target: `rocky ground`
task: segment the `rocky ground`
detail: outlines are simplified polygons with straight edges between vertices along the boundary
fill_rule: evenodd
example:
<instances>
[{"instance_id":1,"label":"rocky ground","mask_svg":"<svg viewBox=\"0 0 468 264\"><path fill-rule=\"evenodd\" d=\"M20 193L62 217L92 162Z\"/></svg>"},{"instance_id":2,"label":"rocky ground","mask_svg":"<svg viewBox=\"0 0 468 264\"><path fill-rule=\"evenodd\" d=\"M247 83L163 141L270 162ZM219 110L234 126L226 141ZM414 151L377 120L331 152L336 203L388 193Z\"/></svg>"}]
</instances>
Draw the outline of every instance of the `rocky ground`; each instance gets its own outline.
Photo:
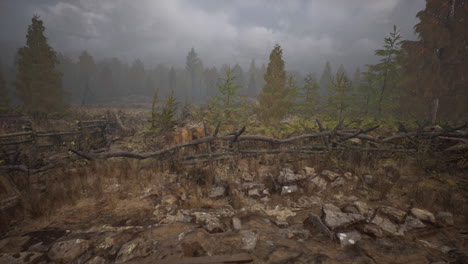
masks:
<instances>
[{"instance_id":1,"label":"rocky ground","mask_svg":"<svg viewBox=\"0 0 468 264\"><path fill-rule=\"evenodd\" d=\"M329 170L316 170L311 166L293 169L289 166L279 169L272 166L262 169L260 178L246 170L236 171L239 177L227 179L217 178L216 184L209 186L196 184L193 178L167 172L158 184L146 184L140 188L130 189L119 183L105 183L105 196L82 199L70 206L65 206L47 217L13 224L0 238L0 263L468 263L468 236L466 218L461 214L439 211L430 211L416 206L403 198L399 199L400 192L390 193L386 199L374 199L375 192L384 192L371 189L377 178L370 174L361 175Z\"/></svg>"}]
</instances>

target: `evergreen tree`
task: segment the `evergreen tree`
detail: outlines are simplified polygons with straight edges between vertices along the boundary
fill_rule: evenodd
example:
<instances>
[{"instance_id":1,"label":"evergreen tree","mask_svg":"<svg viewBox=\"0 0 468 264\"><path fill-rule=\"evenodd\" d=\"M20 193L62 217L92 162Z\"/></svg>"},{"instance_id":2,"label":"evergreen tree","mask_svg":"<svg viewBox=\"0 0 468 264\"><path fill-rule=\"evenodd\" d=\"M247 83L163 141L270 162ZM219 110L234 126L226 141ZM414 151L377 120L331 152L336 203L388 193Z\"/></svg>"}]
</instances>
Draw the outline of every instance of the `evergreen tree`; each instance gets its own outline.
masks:
<instances>
[{"instance_id":1,"label":"evergreen tree","mask_svg":"<svg viewBox=\"0 0 468 264\"><path fill-rule=\"evenodd\" d=\"M390 34L390 36L384 39L384 49L379 49L375 51L375 55L383 57L378 64L372 65L368 65L369 72L374 72L378 79L380 86L380 94L378 100L378 114L381 114L383 109L384 99L387 98L387 103L392 105L393 97L398 94L397 87L401 79L401 70L403 61L404 53L401 48L401 43L402 43L400 34L396 26L393 26L393 30Z\"/></svg>"},{"instance_id":2,"label":"evergreen tree","mask_svg":"<svg viewBox=\"0 0 468 264\"><path fill-rule=\"evenodd\" d=\"M325 98L328 96L328 92L327 92L333 78L333 74L330 62L327 61L325 65L324 69L321 75L320 82L319 81L320 89L319 94L321 98Z\"/></svg>"},{"instance_id":3,"label":"evergreen tree","mask_svg":"<svg viewBox=\"0 0 468 264\"><path fill-rule=\"evenodd\" d=\"M415 26L415 33L419 36L417 41L405 41L403 46L408 55L405 72L411 73L405 85L407 94L405 105L410 106L407 110L413 112L417 111L422 112L434 123L440 114L445 117L453 119L462 117L468 110L468 100L466 92L468 85L468 53L467 49L468 43L468 4L466 0L426 1L426 7L416 15L420 22Z\"/></svg>"},{"instance_id":4,"label":"evergreen tree","mask_svg":"<svg viewBox=\"0 0 468 264\"><path fill-rule=\"evenodd\" d=\"M320 88L317 81L316 75L314 73L310 73L308 74L307 74L304 80L304 85L301 89L300 94L301 98L303 98L302 106L303 110L305 113L309 113L313 112L316 108L319 101L319 93L318 93Z\"/></svg>"},{"instance_id":5,"label":"evergreen tree","mask_svg":"<svg viewBox=\"0 0 468 264\"><path fill-rule=\"evenodd\" d=\"M248 94L254 96L252 95L256 95L257 91L257 71L255 61L253 58L249 66L248 73L248 79L249 77L248 84Z\"/></svg>"},{"instance_id":6,"label":"evergreen tree","mask_svg":"<svg viewBox=\"0 0 468 264\"><path fill-rule=\"evenodd\" d=\"M286 115L290 105L292 103L286 81L287 79L285 68L285 64L282 58L282 50L279 44L276 44L270 55L268 67L264 76L265 84L262 91L258 96L259 105L258 114L259 119L267 123L278 122Z\"/></svg>"},{"instance_id":7,"label":"evergreen tree","mask_svg":"<svg viewBox=\"0 0 468 264\"><path fill-rule=\"evenodd\" d=\"M95 67L94 59L93 58L87 51L83 51L79 57L79 74L81 82L82 91L81 100L81 105L83 106L87 103L88 99L89 96L93 94L92 91L93 89L91 88L92 84L92 75L94 71Z\"/></svg>"},{"instance_id":8,"label":"evergreen tree","mask_svg":"<svg viewBox=\"0 0 468 264\"><path fill-rule=\"evenodd\" d=\"M221 95L219 98L220 100L223 104L223 106L227 107L231 105L236 100L238 96L237 94L238 90L242 87L236 84L235 79L236 81L237 76L234 75L234 71L232 70L228 67L225 72L225 76L222 80L222 81L218 86L218 90Z\"/></svg>"},{"instance_id":9,"label":"evergreen tree","mask_svg":"<svg viewBox=\"0 0 468 264\"><path fill-rule=\"evenodd\" d=\"M246 94L247 92L248 91L244 89L245 86L244 81L245 83L244 76L244 72L242 68L239 64L236 63L234 67L232 68L232 72L235 77L234 82L236 86L239 86L242 94Z\"/></svg>"},{"instance_id":10,"label":"evergreen tree","mask_svg":"<svg viewBox=\"0 0 468 264\"><path fill-rule=\"evenodd\" d=\"M164 105L159 116L159 128L161 131L165 131L169 130L173 128L175 124L175 116L177 109L178 102L177 102L175 97L174 95L174 91L171 91L171 92Z\"/></svg>"},{"instance_id":11,"label":"evergreen tree","mask_svg":"<svg viewBox=\"0 0 468 264\"><path fill-rule=\"evenodd\" d=\"M201 64L200 58L199 60L198 55L195 51L193 47L188 54L186 60L186 69L188 73L189 71L191 83L190 89L188 92L188 98L193 102L197 93L197 84L196 86L197 80L197 71L200 67L200 62Z\"/></svg>"},{"instance_id":12,"label":"evergreen tree","mask_svg":"<svg viewBox=\"0 0 468 264\"><path fill-rule=\"evenodd\" d=\"M3 73L3 69L1 61L0 62L0 109L5 108L7 108L9 105L10 104L8 87L6 85L5 78L4 80Z\"/></svg>"},{"instance_id":13,"label":"evergreen tree","mask_svg":"<svg viewBox=\"0 0 468 264\"><path fill-rule=\"evenodd\" d=\"M351 88L351 84L347 76L345 71L339 70L335 76L332 80L329 89L329 95L328 99L329 107L333 110L332 114L338 113L339 118L342 118L344 116L345 112L350 106L350 101L349 92Z\"/></svg>"},{"instance_id":14,"label":"evergreen tree","mask_svg":"<svg viewBox=\"0 0 468 264\"><path fill-rule=\"evenodd\" d=\"M64 97L64 92L62 88L62 74L55 69L59 62L55 51L47 44L47 39L44 35L45 27L37 15L32 18L32 23L28 28L27 39L26 46L19 49L16 57L17 75L14 83L17 93L18 98L23 102L26 110L33 113L48 113L54 111L58 111L64 107L63 99Z\"/></svg>"},{"instance_id":15,"label":"evergreen tree","mask_svg":"<svg viewBox=\"0 0 468 264\"><path fill-rule=\"evenodd\" d=\"M144 90L145 74L145 70L143 62L139 59L136 59L132 64L132 65L129 72L130 76L129 75L130 80L129 80L134 94L138 94L143 95L145 94Z\"/></svg>"}]
</instances>

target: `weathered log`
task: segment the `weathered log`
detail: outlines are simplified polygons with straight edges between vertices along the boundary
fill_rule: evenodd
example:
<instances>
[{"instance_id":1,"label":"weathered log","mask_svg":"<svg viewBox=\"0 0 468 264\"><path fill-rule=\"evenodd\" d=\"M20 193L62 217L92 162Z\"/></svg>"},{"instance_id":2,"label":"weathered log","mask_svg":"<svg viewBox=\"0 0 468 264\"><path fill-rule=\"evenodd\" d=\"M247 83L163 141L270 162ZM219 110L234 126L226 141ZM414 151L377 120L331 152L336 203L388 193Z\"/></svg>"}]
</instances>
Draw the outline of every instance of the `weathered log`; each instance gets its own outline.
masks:
<instances>
[{"instance_id":1,"label":"weathered log","mask_svg":"<svg viewBox=\"0 0 468 264\"><path fill-rule=\"evenodd\" d=\"M249 254L241 253L240 254L228 255L211 256L195 257L184 258L177 260L164 260L156 261L152 260L144 261L128 262L131 263L164 264L209 264L232 263L249 263L253 261L253 258Z\"/></svg>"},{"instance_id":2,"label":"weathered log","mask_svg":"<svg viewBox=\"0 0 468 264\"><path fill-rule=\"evenodd\" d=\"M7 138L23 136L30 136L34 133L30 131L27 132L22 132L12 133L0 135L0 138Z\"/></svg>"},{"instance_id":3,"label":"weathered log","mask_svg":"<svg viewBox=\"0 0 468 264\"><path fill-rule=\"evenodd\" d=\"M352 138L354 138L360 135L361 134L367 133L376 129L380 126L378 124L377 126L364 130L360 130L359 128L359 131L355 133L348 136L343 137L337 142L342 142Z\"/></svg>"}]
</instances>

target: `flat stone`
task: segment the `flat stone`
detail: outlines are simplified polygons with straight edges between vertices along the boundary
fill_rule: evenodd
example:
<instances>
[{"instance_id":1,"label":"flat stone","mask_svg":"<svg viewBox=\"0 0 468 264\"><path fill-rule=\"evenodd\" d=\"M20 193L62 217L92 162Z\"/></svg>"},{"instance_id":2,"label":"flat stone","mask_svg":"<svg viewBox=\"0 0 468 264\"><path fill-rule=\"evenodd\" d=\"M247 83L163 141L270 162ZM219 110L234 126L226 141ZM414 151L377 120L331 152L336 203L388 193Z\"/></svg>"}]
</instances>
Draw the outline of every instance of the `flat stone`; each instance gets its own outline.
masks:
<instances>
[{"instance_id":1,"label":"flat stone","mask_svg":"<svg viewBox=\"0 0 468 264\"><path fill-rule=\"evenodd\" d=\"M354 178L351 172L345 172L344 174L344 178L347 180L351 181L355 179Z\"/></svg>"},{"instance_id":2,"label":"flat stone","mask_svg":"<svg viewBox=\"0 0 468 264\"><path fill-rule=\"evenodd\" d=\"M308 217L304 222L304 225L307 226L312 227L316 229L323 234L327 236L332 240L334 239L334 233L324 224L319 216L313 213L310 213Z\"/></svg>"},{"instance_id":3,"label":"flat stone","mask_svg":"<svg viewBox=\"0 0 468 264\"><path fill-rule=\"evenodd\" d=\"M280 173L278 177L278 183L284 185L290 184L292 183L306 179L308 177L304 174L294 174L294 172L290 169L284 168Z\"/></svg>"},{"instance_id":4,"label":"flat stone","mask_svg":"<svg viewBox=\"0 0 468 264\"><path fill-rule=\"evenodd\" d=\"M241 233L242 239L242 249L247 250L251 250L255 249L257 243L258 235L254 232L250 230L243 230L239 233Z\"/></svg>"},{"instance_id":5,"label":"flat stone","mask_svg":"<svg viewBox=\"0 0 468 264\"><path fill-rule=\"evenodd\" d=\"M331 181L334 181L336 178L340 176L339 174L328 170L323 170L321 174L326 177Z\"/></svg>"},{"instance_id":6,"label":"flat stone","mask_svg":"<svg viewBox=\"0 0 468 264\"><path fill-rule=\"evenodd\" d=\"M121 247L117 254L115 263L124 263L130 260L147 256L155 253L155 251L157 248L157 241L146 240L142 238L138 238L128 242L121 246Z\"/></svg>"},{"instance_id":7,"label":"flat stone","mask_svg":"<svg viewBox=\"0 0 468 264\"><path fill-rule=\"evenodd\" d=\"M176 204L178 200L178 198L176 196L172 195L166 195L161 198L161 203L164 204Z\"/></svg>"},{"instance_id":8,"label":"flat stone","mask_svg":"<svg viewBox=\"0 0 468 264\"><path fill-rule=\"evenodd\" d=\"M364 233L367 234L371 235L377 238L380 238L384 236L384 234L381 228L374 224L364 224L361 226L359 226L359 230Z\"/></svg>"},{"instance_id":9,"label":"flat stone","mask_svg":"<svg viewBox=\"0 0 468 264\"><path fill-rule=\"evenodd\" d=\"M257 189L261 190L265 189L265 185L261 183L253 182L246 182L241 185L241 189L245 191L246 190Z\"/></svg>"},{"instance_id":10,"label":"flat stone","mask_svg":"<svg viewBox=\"0 0 468 264\"><path fill-rule=\"evenodd\" d=\"M322 190L326 188L328 184L325 180L320 177L316 177L312 179L311 178L311 182L320 189Z\"/></svg>"},{"instance_id":11,"label":"flat stone","mask_svg":"<svg viewBox=\"0 0 468 264\"><path fill-rule=\"evenodd\" d=\"M99 256L95 256L89 260L89 261L85 263L88 264L106 264L107 262L107 260Z\"/></svg>"},{"instance_id":12,"label":"flat stone","mask_svg":"<svg viewBox=\"0 0 468 264\"><path fill-rule=\"evenodd\" d=\"M436 213L436 218L438 225L445 227L452 226L454 225L453 214L448 212L442 212L440 211Z\"/></svg>"},{"instance_id":13,"label":"flat stone","mask_svg":"<svg viewBox=\"0 0 468 264\"><path fill-rule=\"evenodd\" d=\"M220 233L225 231L225 228L223 224L218 217L215 216L209 213L203 212L195 212L191 214L196 218L196 223L199 224L203 225L206 230L211 233Z\"/></svg>"},{"instance_id":14,"label":"flat stone","mask_svg":"<svg viewBox=\"0 0 468 264\"><path fill-rule=\"evenodd\" d=\"M381 213L387 217L391 220L395 222L400 224L404 223L406 216L406 212L402 210L395 208L387 206L386 206L379 208L379 213Z\"/></svg>"},{"instance_id":15,"label":"flat stone","mask_svg":"<svg viewBox=\"0 0 468 264\"><path fill-rule=\"evenodd\" d=\"M234 230L241 230L242 228L241 220L239 218L235 217L233 217L231 223L232 221L232 226Z\"/></svg>"},{"instance_id":16,"label":"flat stone","mask_svg":"<svg viewBox=\"0 0 468 264\"><path fill-rule=\"evenodd\" d=\"M292 185L288 186L283 186L282 189L281 193L282 195L287 194L294 193L298 191L298 189L297 185Z\"/></svg>"},{"instance_id":17,"label":"flat stone","mask_svg":"<svg viewBox=\"0 0 468 264\"><path fill-rule=\"evenodd\" d=\"M81 255L88 250L91 244L88 240L76 239L71 239L73 240L61 241L56 243L49 249L48 256L52 261L59 262L70 263Z\"/></svg>"},{"instance_id":18,"label":"flat stone","mask_svg":"<svg viewBox=\"0 0 468 264\"><path fill-rule=\"evenodd\" d=\"M435 224L436 222L434 215L430 212L429 211L417 208L412 208L411 210L411 214L420 220L424 222L431 222L429 223Z\"/></svg>"},{"instance_id":19,"label":"flat stone","mask_svg":"<svg viewBox=\"0 0 468 264\"><path fill-rule=\"evenodd\" d=\"M422 222L422 221L415 217L411 215L410 215L406 217L405 222L399 227L404 231L408 231L414 229L423 228L427 226Z\"/></svg>"},{"instance_id":20,"label":"flat stone","mask_svg":"<svg viewBox=\"0 0 468 264\"><path fill-rule=\"evenodd\" d=\"M331 184L332 189L333 188L343 186L346 184L346 180L342 177L340 177L336 178Z\"/></svg>"},{"instance_id":21,"label":"flat stone","mask_svg":"<svg viewBox=\"0 0 468 264\"><path fill-rule=\"evenodd\" d=\"M324 204L323 210L324 214L323 221L331 230L335 230L364 220L365 219L362 215L358 214L348 213L343 213L339 208L335 206L330 204L326 204L325 206Z\"/></svg>"},{"instance_id":22,"label":"flat stone","mask_svg":"<svg viewBox=\"0 0 468 264\"><path fill-rule=\"evenodd\" d=\"M310 177L312 178L317 176L317 174L314 168L310 167L303 167L305 168L301 171L304 173L306 177Z\"/></svg>"},{"instance_id":23,"label":"flat stone","mask_svg":"<svg viewBox=\"0 0 468 264\"><path fill-rule=\"evenodd\" d=\"M274 221L273 221L276 226L280 228L285 228L289 227L289 223L286 221L282 221L276 220Z\"/></svg>"},{"instance_id":24,"label":"flat stone","mask_svg":"<svg viewBox=\"0 0 468 264\"><path fill-rule=\"evenodd\" d=\"M210 198L219 198L225 196L226 192L226 188L222 186L217 186L212 188L208 196Z\"/></svg>"},{"instance_id":25,"label":"flat stone","mask_svg":"<svg viewBox=\"0 0 468 264\"><path fill-rule=\"evenodd\" d=\"M356 231L351 231L349 232L337 233L336 235L339 241L342 248L349 246L354 245L360 240L361 240L361 235Z\"/></svg>"},{"instance_id":26,"label":"flat stone","mask_svg":"<svg viewBox=\"0 0 468 264\"><path fill-rule=\"evenodd\" d=\"M259 190L260 189L251 189L249 190L248 191L248 195L251 196L261 196Z\"/></svg>"},{"instance_id":27,"label":"flat stone","mask_svg":"<svg viewBox=\"0 0 468 264\"><path fill-rule=\"evenodd\" d=\"M370 222L376 225L384 231L390 234L397 236L403 236L404 234L403 230L400 230L397 225L396 225L386 218L384 218L379 216L375 216L373 220Z\"/></svg>"},{"instance_id":28,"label":"flat stone","mask_svg":"<svg viewBox=\"0 0 468 264\"><path fill-rule=\"evenodd\" d=\"M373 176L369 174L367 174L363 176L363 179L366 184L371 184L373 181Z\"/></svg>"}]
</instances>

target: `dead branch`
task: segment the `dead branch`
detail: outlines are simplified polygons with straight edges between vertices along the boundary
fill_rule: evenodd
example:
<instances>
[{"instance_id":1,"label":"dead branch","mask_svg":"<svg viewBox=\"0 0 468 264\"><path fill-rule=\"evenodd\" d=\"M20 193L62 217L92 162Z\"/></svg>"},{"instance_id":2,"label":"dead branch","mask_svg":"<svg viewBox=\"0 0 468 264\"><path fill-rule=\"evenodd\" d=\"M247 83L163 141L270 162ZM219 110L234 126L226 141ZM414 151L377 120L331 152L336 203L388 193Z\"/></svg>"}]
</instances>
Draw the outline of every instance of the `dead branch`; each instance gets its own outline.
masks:
<instances>
[{"instance_id":1,"label":"dead branch","mask_svg":"<svg viewBox=\"0 0 468 264\"><path fill-rule=\"evenodd\" d=\"M378 124L377 126L364 130L359 129L357 132L351 135L347 136L344 137L339 140L338 141L338 142L342 142L352 138L356 137L361 134L367 133L376 129L380 126Z\"/></svg>"}]
</instances>

